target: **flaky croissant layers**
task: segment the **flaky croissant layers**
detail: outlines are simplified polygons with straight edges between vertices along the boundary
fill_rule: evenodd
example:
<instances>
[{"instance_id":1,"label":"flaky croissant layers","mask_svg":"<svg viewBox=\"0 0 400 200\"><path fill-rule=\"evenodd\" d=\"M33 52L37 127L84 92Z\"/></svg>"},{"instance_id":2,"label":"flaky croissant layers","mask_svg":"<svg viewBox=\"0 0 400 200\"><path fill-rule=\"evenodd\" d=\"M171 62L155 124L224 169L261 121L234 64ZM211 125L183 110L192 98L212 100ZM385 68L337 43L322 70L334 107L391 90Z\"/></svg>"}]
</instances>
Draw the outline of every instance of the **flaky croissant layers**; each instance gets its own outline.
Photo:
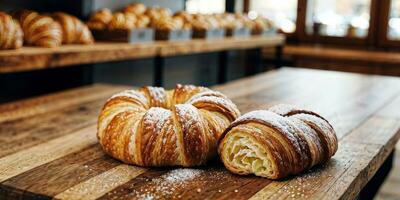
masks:
<instances>
[{"instance_id":1,"label":"flaky croissant layers","mask_svg":"<svg viewBox=\"0 0 400 200\"><path fill-rule=\"evenodd\" d=\"M306 110L300 109L287 105L278 105L266 110L260 110L247 113L235 120L225 131L219 146L219 154L226 168L232 172L238 174L253 174L271 179L277 179L302 172L318 164L324 163L334 155L338 147L338 141L334 130L327 120L316 113Z\"/></svg>"},{"instance_id":2,"label":"flaky croissant layers","mask_svg":"<svg viewBox=\"0 0 400 200\"><path fill-rule=\"evenodd\" d=\"M335 153L338 147L338 141L334 130L327 120L314 112L297 108L287 105L280 105L274 106L267 110L259 110L248 113L240 117L240 113L235 104L224 95L204 87L198 87L187 85L178 85L174 90L166 91L162 88L154 87L144 87L138 90L128 90L112 96L105 104L100 114L98 122L98 139L105 152L115 158L127 163L142 166L182 166L186 167L202 165L217 154L217 149L223 163L227 169L236 174L253 174L271 179L277 179L302 172L314 166L328 161Z\"/></svg>"},{"instance_id":3,"label":"flaky croissant layers","mask_svg":"<svg viewBox=\"0 0 400 200\"><path fill-rule=\"evenodd\" d=\"M130 90L114 95L107 101L99 115L97 137L105 152L115 158L127 163L142 166L194 166L201 165L217 155L217 144L223 131L241 114L234 103L221 93L204 87L197 87L189 85L177 85L174 90L166 91L162 88L154 87L144 87L138 90Z\"/></svg>"}]
</instances>

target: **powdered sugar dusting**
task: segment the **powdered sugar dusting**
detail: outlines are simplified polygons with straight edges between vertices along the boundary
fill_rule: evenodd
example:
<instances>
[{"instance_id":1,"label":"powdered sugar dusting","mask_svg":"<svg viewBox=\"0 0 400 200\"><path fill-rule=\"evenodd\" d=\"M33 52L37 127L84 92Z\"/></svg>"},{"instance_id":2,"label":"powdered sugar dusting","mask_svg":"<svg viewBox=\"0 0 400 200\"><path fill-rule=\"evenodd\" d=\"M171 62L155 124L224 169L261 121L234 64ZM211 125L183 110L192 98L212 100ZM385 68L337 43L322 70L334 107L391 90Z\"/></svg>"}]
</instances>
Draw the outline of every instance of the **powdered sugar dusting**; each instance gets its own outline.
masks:
<instances>
[{"instance_id":1,"label":"powdered sugar dusting","mask_svg":"<svg viewBox=\"0 0 400 200\"><path fill-rule=\"evenodd\" d=\"M109 101L114 98L119 97L126 97L138 100L139 101L146 105L148 105L148 101L144 94L138 91L134 90L126 90L119 93L115 94L106 101Z\"/></svg>"},{"instance_id":2,"label":"powdered sugar dusting","mask_svg":"<svg viewBox=\"0 0 400 200\"><path fill-rule=\"evenodd\" d=\"M201 122L202 119L201 118L195 107L189 104L177 104L179 105L175 105L177 114L179 117L179 121L183 127L181 128L184 130L190 130L192 127Z\"/></svg>"},{"instance_id":3,"label":"powdered sugar dusting","mask_svg":"<svg viewBox=\"0 0 400 200\"><path fill-rule=\"evenodd\" d=\"M194 98L187 102L188 103L194 105L198 103L205 102L216 104L233 113L235 118L241 115L235 104L230 100L229 99L215 96L202 96L198 98Z\"/></svg>"},{"instance_id":4,"label":"powdered sugar dusting","mask_svg":"<svg viewBox=\"0 0 400 200\"><path fill-rule=\"evenodd\" d=\"M286 115L295 109L296 109L295 106L286 104L279 104L274 106L273 106L268 109L270 111L278 114L283 116Z\"/></svg>"},{"instance_id":5,"label":"powdered sugar dusting","mask_svg":"<svg viewBox=\"0 0 400 200\"><path fill-rule=\"evenodd\" d=\"M172 111L163 108L157 107L153 107L148 110L144 116L143 120L144 120L145 127L148 128L152 129L156 134L161 132L161 130L168 119L170 119L172 113L170 112Z\"/></svg>"},{"instance_id":6,"label":"powdered sugar dusting","mask_svg":"<svg viewBox=\"0 0 400 200\"><path fill-rule=\"evenodd\" d=\"M202 92L201 92L194 95L188 100L188 102L192 101L201 97L208 96L212 96L224 98L228 98L225 95L217 91L207 90Z\"/></svg>"},{"instance_id":7,"label":"powdered sugar dusting","mask_svg":"<svg viewBox=\"0 0 400 200\"><path fill-rule=\"evenodd\" d=\"M147 87L148 90L153 102L156 102L157 104L164 104L162 103L166 102L166 93L164 89L165 88L157 87ZM156 105L158 106L160 105Z\"/></svg>"},{"instance_id":8,"label":"powdered sugar dusting","mask_svg":"<svg viewBox=\"0 0 400 200\"><path fill-rule=\"evenodd\" d=\"M170 196L175 194L175 191L186 186L188 181L192 180L200 175L205 170L196 169L192 169L182 168L180 169L176 169L169 172L159 177L154 179L150 181L150 186L145 188L141 188L133 192L134 197L138 199L144 199L142 200L151 199L160 199L166 196Z\"/></svg>"}]
</instances>

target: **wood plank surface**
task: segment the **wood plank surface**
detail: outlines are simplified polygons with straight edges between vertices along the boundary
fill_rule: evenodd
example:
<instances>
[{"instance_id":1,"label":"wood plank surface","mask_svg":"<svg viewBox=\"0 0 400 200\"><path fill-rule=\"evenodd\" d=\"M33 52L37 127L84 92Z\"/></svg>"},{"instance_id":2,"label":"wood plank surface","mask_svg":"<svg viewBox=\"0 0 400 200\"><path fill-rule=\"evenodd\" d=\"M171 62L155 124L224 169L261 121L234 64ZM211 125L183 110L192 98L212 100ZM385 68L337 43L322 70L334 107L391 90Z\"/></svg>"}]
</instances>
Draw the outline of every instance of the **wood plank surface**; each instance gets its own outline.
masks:
<instances>
[{"instance_id":1,"label":"wood plank surface","mask_svg":"<svg viewBox=\"0 0 400 200\"><path fill-rule=\"evenodd\" d=\"M362 49L350 49L327 47L316 46L304 45L288 45L284 47L284 55L295 57L318 58L322 59L335 60L361 61L370 62L381 63L385 63L400 64L400 53L396 52L374 51Z\"/></svg>"},{"instance_id":2,"label":"wood plank surface","mask_svg":"<svg viewBox=\"0 0 400 200\"><path fill-rule=\"evenodd\" d=\"M277 35L275 36L270 36L266 37L254 36L247 38L229 38L209 40L199 39L194 39L189 41L173 42L167 41L163 41L159 42L160 46L159 52L159 56L164 57L169 56L173 56L198 53L202 53L219 51L226 50L245 49L249 49L263 47L271 47L279 45L283 45L285 41L285 37L282 35Z\"/></svg>"},{"instance_id":3,"label":"wood plank surface","mask_svg":"<svg viewBox=\"0 0 400 200\"><path fill-rule=\"evenodd\" d=\"M157 41L143 44L111 43L99 42L92 45L62 45L61 47L51 48L29 47L23 47L17 50L0 50L0 73L6 73L26 71L82 64L96 63L112 61L130 60L144 58L159 56L168 56L208 52L212 52L233 49L241 49L282 45L286 39L281 34L276 36L262 37L253 36L253 37L241 39L225 38L211 41L207 41L202 39L198 39L182 42L177 41L173 42Z\"/></svg>"},{"instance_id":4,"label":"wood plank surface","mask_svg":"<svg viewBox=\"0 0 400 200\"><path fill-rule=\"evenodd\" d=\"M277 181L251 176L235 176L225 169L217 158L206 166L191 169L173 168L144 168L126 165L104 154L97 142L95 129L98 112L106 99L113 93L127 88L123 86L98 85L8 104L0 105L0 199L16 198L63 199L354 199L379 168L393 149L400 136L400 78L300 69L283 68L279 70L235 81L227 84L213 87L231 98L243 113L256 109L261 109L279 103L291 103L310 108L320 113L330 121L336 130L339 138L339 151L328 163L314 168L302 174Z\"/></svg>"}]
</instances>

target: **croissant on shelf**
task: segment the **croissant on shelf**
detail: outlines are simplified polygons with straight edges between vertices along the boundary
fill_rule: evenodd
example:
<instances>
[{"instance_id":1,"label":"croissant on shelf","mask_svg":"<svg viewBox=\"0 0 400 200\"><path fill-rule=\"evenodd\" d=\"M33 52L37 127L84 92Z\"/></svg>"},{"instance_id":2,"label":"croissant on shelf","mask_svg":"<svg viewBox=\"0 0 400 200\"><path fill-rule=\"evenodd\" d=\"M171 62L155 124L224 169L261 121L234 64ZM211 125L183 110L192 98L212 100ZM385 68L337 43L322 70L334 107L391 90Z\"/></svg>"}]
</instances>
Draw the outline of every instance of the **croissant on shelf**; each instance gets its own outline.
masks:
<instances>
[{"instance_id":1,"label":"croissant on shelf","mask_svg":"<svg viewBox=\"0 0 400 200\"><path fill-rule=\"evenodd\" d=\"M99 10L94 13L90 16L88 23L87 21L87 26L91 29L99 30L107 28L108 23L112 20L113 16L113 15L110 9L105 8L100 10Z\"/></svg>"},{"instance_id":2,"label":"croissant on shelf","mask_svg":"<svg viewBox=\"0 0 400 200\"><path fill-rule=\"evenodd\" d=\"M104 151L113 157L127 163L142 166L196 166L204 164L211 158L217 155L217 143L226 127L241 114L234 103L221 93L207 88L188 85L177 85L175 89L167 91L162 88L154 87L144 87L138 90L130 90L119 93L111 97L105 104L99 115L97 137Z\"/></svg>"},{"instance_id":3,"label":"croissant on shelf","mask_svg":"<svg viewBox=\"0 0 400 200\"><path fill-rule=\"evenodd\" d=\"M90 31L86 25L77 18L71 15L61 12L57 12L52 15L52 16L61 26L62 27L63 39L63 43L67 44L71 44L75 43L80 44L92 44L94 41L93 37Z\"/></svg>"},{"instance_id":4,"label":"croissant on shelf","mask_svg":"<svg viewBox=\"0 0 400 200\"><path fill-rule=\"evenodd\" d=\"M183 22L179 21L178 19L166 18L162 18L158 20L155 20L154 23L154 28L158 30L172 30L181 29L183 25Z\"/></svg>"},{"instance_id":5,"label":"croissant on shelf","mask_svg":"<svg viewBox=\"0 0 400 200\"><path fill-rule=\"evenodd\" d=\"M121 29L128 30L134 28L135 28L137 20L136 16L135 15L130 13L117 12L115 13L114 13L111 20L108 25L108 28L112 30L113 29Z\"/></svg>"},{"instance_id":6,"label":"croissant on shelf","mask_svg":"<svg viewBox=\"0 0 400 200\"><path fill-rule=\"evenodd\" d=\"M62 41L62 30L60 24L55 21L49 16L41 15L36 12L28 10L23 10L16 12L13 16L18 19L21 25L22 29L24 33L24 42L30 45L46 47L56 47L61 45Z\"/></svg>"},{"instance_id":7,"label":"croissant on shelf","mask_svg":"<svg viewBox=\"0 0 400 200\"><path fill-rule=\"evenodd\" d=\"M143 15L146 11L146 6L144 4L140 3L134 3L132 4L131 4L127 6L123 9L123 12L126 12L131 13L137 16Z\"/></svg>"},{"instance_id":8,"label":"croissant on shelf","mask_svg":"<svg viewBox=\"0 0 400 200\"><path fill-rule=\"evenodd\" d=\"M139 15L138 17L137 15L137 20L135 24L136 27L139 28L145 28L149 26L151 21L150 22L150 18L148 16L144 15Z\"/></svg>"},{"instance_id":9,"label":"croissant on shelf","mask_svg":"<svg viewBox=\"0 0 400 200\"><path fill-rule=\"evenodd\" d=\"M23 32L19 23L6 13L2 12L0 12L0 49L17 49L23 46Z\"/></svg>"},{"instance_id":10,"label":"croissant on shelf","mask_svg":"<svg viewBox=\"0 0 400 200\"><path fill-rule=\"evenodd\" d=\"M300 109L287 105L278 105L266 110L253 111L243 115L236 120L225 130L223 138L219 145L219 153L222 160L227 169L236 174L253 174L271 179L277 179L302 172L318 164L321 164L329 160L336 153L338 146L338 141L334 130L328 121L319 115L311 111Z\"/></svg>"}]
</instances>

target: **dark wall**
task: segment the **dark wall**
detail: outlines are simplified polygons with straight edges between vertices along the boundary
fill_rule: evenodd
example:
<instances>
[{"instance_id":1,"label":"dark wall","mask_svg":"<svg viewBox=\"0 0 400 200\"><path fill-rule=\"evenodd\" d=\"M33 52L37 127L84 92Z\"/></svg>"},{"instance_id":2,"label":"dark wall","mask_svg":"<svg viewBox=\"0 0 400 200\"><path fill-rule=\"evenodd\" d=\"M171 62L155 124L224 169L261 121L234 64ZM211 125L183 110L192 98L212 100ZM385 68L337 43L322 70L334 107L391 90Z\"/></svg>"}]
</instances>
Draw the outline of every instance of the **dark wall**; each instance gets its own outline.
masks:
<instances>
[{"instance_id":1,"label":"dark wall","mask_svg":"<svg viewBox=\"0 0 400 200\"><path fill-rule=\"evenodd\" d=\"M153 82L153 59L144 59L142 60L113 62L80 66L75 66L63 68L40 71L0 75L0 102L8 101L51 92L92 83L104 83L125 84L134 86L151 85ZM210 86L216 84L217 78L217 71L218 53L208 53L201 54L175 57L166 59L166 66L164 70L164 81L166 87L173 87L176 83L180 83ZM26 8L38 10L42 12L47 12L61 10L74 13L83 16L90 11L106 7L114 9L118 9L129 3L135 2L131 0L112 1L108 0L43 0L39 1L29 0L0 0L0 10L14 10L20 8ZM228 80L244 77L244 70L243 55L238 52L230 52L229 59ZM174 11L180 10L184 8L184 0L142 0L147 6L156 5L167 7Z\"/></svg>"}]
</instances>

